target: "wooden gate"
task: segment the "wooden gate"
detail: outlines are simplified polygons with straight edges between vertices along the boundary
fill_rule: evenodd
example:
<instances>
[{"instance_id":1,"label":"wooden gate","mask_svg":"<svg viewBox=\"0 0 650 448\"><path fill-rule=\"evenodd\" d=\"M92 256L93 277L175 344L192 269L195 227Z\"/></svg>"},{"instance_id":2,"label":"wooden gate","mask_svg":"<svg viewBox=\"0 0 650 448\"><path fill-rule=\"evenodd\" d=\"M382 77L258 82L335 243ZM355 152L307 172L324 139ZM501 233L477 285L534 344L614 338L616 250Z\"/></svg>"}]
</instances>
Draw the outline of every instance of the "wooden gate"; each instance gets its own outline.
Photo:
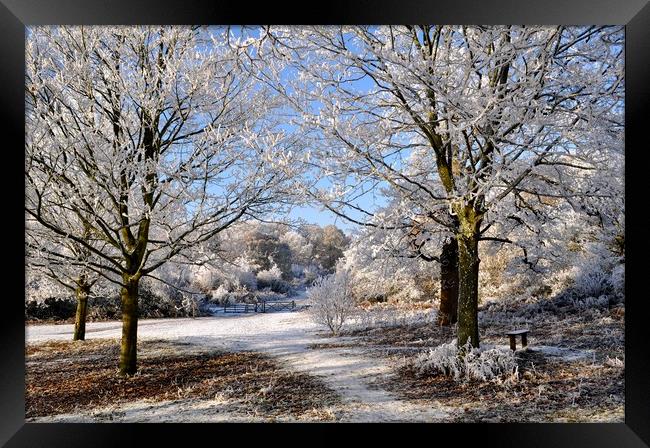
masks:
<instances>
[{"instance_id":1,"label":"wooden gate","mask_svg":"<svg viewBox=\"0 0 650 448\"><path fill-rule=\"evenodd\" d=\"M233 304L224 304L223 311L225 313L255 313L260 312L262 313L278 311L293 311L296 307L295 301L263 301L263 302L252 304L243 304L239 303Z\"/></svg>"}]
</instances>

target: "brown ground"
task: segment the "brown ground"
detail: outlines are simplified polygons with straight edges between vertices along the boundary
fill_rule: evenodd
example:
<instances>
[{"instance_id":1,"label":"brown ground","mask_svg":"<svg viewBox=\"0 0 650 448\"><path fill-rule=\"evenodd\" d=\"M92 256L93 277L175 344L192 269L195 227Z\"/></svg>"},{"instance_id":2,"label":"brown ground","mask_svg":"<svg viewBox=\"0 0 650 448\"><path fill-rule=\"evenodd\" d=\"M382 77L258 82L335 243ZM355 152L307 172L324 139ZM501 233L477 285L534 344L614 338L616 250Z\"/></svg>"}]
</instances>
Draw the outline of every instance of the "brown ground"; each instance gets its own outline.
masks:
<instances>
[{"instance_id":1,"label":"brown ground","mask_svg":"<svg viewBox=\"0 0 650 448\"><path fill-rule=\"evenodd\" d=\"M566 362L554 361L530 351L518 353L519 379L515 381L493 382L458 382L442 376L420 376L410 365L397 369L396 377L379 385L406 398L415 400L425 398L439 402L444 405L458 408L459 412L454 417L454 421L465 422L540 422L561 421L582 422L605 421L623 422L624 373L622 368L593 365L589 362Z\"/></svg>"},{"instance_id":2,"label":"brown ground","mask_svg":"<svg viewBox=\"0 0 650 448\"><path fill-rule=\"evenodd\" d=\"M547 313L541 314L525 324L510 324L507 318L497 321L479 322L481 343L502 345L509 343L505 333L514 328L524 327L530 329L528 340L529 346L544 345L583 350L590 349L596 350L597 359L603 360L607 357L624 356L624 307L617 307L610 310L597 311L593 310L563 314L558 316ZM454 327L442 327L425 324L416 325L368 329L343 332L344 336L360 337L360 341L354 341L354 345L361 344L368 347L430 348L448 342L457 336ZM520 339L518 338L517 343L519 348Z\"/></svg>"},{"instance_id":3,"label":"brown ground","mask_svg":"<svg viewBox=\"0 0 650 448\"><path fill-rule=\"evenodd\" d=\"M353 345L364 346L371 355L392 357L396 367L393 377L376 382L375 386L387 389L409 400L430 399L433 407L438 404L458 408L458 413L452 417L456 421L540 422L547 421L592 421L622 422L624 413L624 368L609 365L607 359L616 357L624 361L624 306L608 310L577 310L557 316L544 312L524 325L513 325L492 319L480 325L482 344L509 344L505 331L521 326L530 328L529 338L529 351L517 351L518 380L483 382L457 382L447 377L434 375L423 376L418 374L409 362L418 352L451 341L455 336L455 330L426 325L374 329L350 332L346 335L360 338ZM534 349L540 345L593 351L593 356L572 361L545 355Z\"/></svg>"},{"instance_id":4,"label":"brown ground","mask_svg":"<svg viewBox=\"0 0 650 448\"><path fill-rule=\"evenodd\" d=\"M508 315L493 313L483 319L480 330L483 344L507 344L506 330L523 326L530 328L529 350L517 352L518 376L491 382L460 382L438 375L420 375L408 362L421 351L451 341L456 335L452 329L423 324L348 332L335 343L313 344L310 348L316 350L354 346L366 349L368 355L391 359L396 367L390 377L377 379L373 386L385 389L406 400L429 400L432 406L443 406L451 410L452 421L521 421L622 422L624 414L624 368L610 364L608 358L624 359L624 306L610 309L569 310L561 313L541 312L523 324L513 325ZM117 376L118 340L105 340L50 342L26 347L27 376L26 399L27 418L88 410L142 399L175 400L189 398L210 399L218 395L232 401L236 412L274 417L316 415L320 419L332 419L326 409L340 398L318 379L306 374L288 372L271 359L261 354L249 352L225 353L178 342L144 340L139 342L139 372L129 379ZM541 345L593 351L593 356L573 361L549 356L534 350Z\"/></svg>"},{"instance_id":5,"label":"brown ground","mask_svg":"<svg viewBox=\"0 0 650 448\"><path fill-rule=\"evenodd\" d=\"M220 393L224 398L235 398L242 412L276 416L298 416L308 411L313 412L338 401L338 396L317 379L309 375L284 371L271 359L258 353L246 352L230 353L198 351L183 344L164 341L142 341L137 344L140 355L138 373L128 379L117 376L118 340L103 339L80 342L52 342L26 346L26 418L73 412L144 399L169 400L196 397L209 399Z\"/></svg>"}]
</instances>

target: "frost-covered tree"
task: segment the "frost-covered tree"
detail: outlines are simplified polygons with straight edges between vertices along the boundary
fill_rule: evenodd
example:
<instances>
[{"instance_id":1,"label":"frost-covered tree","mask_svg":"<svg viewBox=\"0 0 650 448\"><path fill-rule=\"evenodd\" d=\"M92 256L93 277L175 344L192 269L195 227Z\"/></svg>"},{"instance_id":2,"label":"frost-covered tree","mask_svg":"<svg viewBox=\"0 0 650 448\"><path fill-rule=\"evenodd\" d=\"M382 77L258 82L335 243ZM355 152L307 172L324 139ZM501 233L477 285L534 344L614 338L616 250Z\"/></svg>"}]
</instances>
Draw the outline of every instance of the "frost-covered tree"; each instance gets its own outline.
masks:
<instances>
[{"instance_id":1,"label":"frost-covered tree","mask_svg":"<svg viewBox=\"0 0 650 448\"><path fill-rule=\"evenodd\" d=\"M349 243L349 240L345 233L334 225L327 225L322 227L315 225L305 225L302 229L311 249L310 257L311 262L328 272L333 272L337 262L342 256Z\"/></svg>"},{"instance_id":2,"label":"frost-covered tree","mask_svg":"<svg viewBox=\"0 0 650 448\"><path fill-rule=\"evenodd\" d=\"M77 300L73 340L84 340L88 305L88 300L95 285L106 287L107 281L101 281L101 276L95 271L101 264L94 253L89 250L87 245L91 245L96 248L102 248L102 242L93 240L88 226L81 224L84 228L80 233L86 245L69 238L63 238L41 226L29 220L26 229L26 267L32 276L45 276L53 282L72 292ZM74 227L72 222L68 221L69 226Z\"/></svg>"},{"instance_id":3,"label":"frost-covered tree","mask_svg":"<svg viewBox=\"0 0 650 448\"><path fill-rule=\"evenodd\" d=\"M195 265L186 267L182 276L165 274L167 283L176 283L183 276L182 288L215 298L213 292L220 288L219 297L225 292L234 292L245 296L270 287L274 292L283 293L289 292L290 288L289 279L295 287L310 282L321 274L333 271L334 265L340 258L347 243L347 236L334 226L322 228L316 225L293 225L283 222L263 222L250 220L241 221L216 235L204 244L193 248L189 257L184 257L182 263ZM159 268L155 275L158 279L162 276ZM325 259L328 269L322 268Z\"/></svg>"},{"instance_id":4,"label":"frost-covered tree","mask_svg":"<svg viewBox=\"0 0 650 448\"><path fill-rule=\"evenodd\" d=\"M222 235L216 245L220 252L232 259L232 255L241 256L242 248L261 270L268 270L275 263L281 271L284 278L290 278L293 264L300 265L304 268L310 265L314 265L328 272L333 272L337 261L342 257L343 252L349 243L348 236L334 225L321 226L312 224L294 225L290 226L286 223L271 223L243 222Z\"/></svg>"},{"instance_id":5,"label":"frost-covered tree","mask_svg":"<svg viewBox=\"0 0 650 448\"><path fill-rule=\"evenodd\" d=\"M361 301L365 300L382 302L390 300L399 301L414 301L436 299L431 291L423 289L424 284L429 284L437 280L437 273L431 269L430 263L412 255L408 249L404 247L402 235L394 231L365 227L354 234L349 248L345 251L343 259L339 263L336 269L344 269L348 271L351 279L351 288L355 298Z\"/></svg>"},{"instance_id":6,"label":"frost-covered tree","mask_svg":"<svg viewBox=\"0 0 650 448\"><path fill-rule=\"evenodd\" d=\"M361 266L357 261L355 270L371 271L378 268L386 275L393 277L398 275L402 282L407 270L412 270L410 283L414 284L415 276L431 279L436 278L438 283L437 293L427 287L429 299L437 299L439 303L439 311L437 317L437 324L443 326L453 325L457 320L458 282L457 243L454 236L449 234L447 229L428 219L414 210L411 202L404 200L398 192L391 188L386 188L383 192L388 199L388 204L368 214L363 225L363 229L354 242L355 250L353 254L359 254L363 251L370 251L373 255L369 266ZM418 289L410 285L404 290L414 292ZM405 296L420 296L420 293L412 293ZM396 270L389 267L394 266Z\"/></svg>"},{"instance_id":7,"label":"frost-covered tree","mask_svg":"<svg viewBox=\"0 0 650 448\"><path fill-rule=\"evenodd\" d=\"M506 230L521 226L541 227L548 217L531 206L531 201L567 201L596 194L574 178L593 177L607 168L607 160L622 154L624 69L622 59L624 36L622 27L476 26L385 26L269 28L268 47L288 63L276 71L258 72L269 84L294 72L293 83L277 82L277 89L291 99L306 146L313 148L309 164L333 185L332 189L315 180L308 185L312 195L336 212L362 223L373 212L362 208L357 198L380 186L390 186L409 207L409 216L420 238L427 238L427 232L444 230L458 245L458 346L479 345L477 310L478 302L479 240L508 240Z\"/></svg>"},{"instance_id":8,"label":"frost-covered tree","mask_svg":"<svg viewBox=\"0 0 650 448\"><path fill-rule=\"evenodd\" d=\"M281 235L286 232L286 228L280 225L260 224L247 223L245 227L245 232L242 236L244 245L249 255L262 270L270 270L274 264L280 270L284 278L288 278L291 274L291 249L287 244L281 241Z\"/></svg>"},{"instance_id":9,"label":"frost-covered tree","mask_svg":"<svg viewBox=\"0 0 650 448\"><path fill-rule=\"evenodd\" d=\"M135 374L138 306L138 288L141 278L244 218L263 216L276 204L291 175L291 142L271 113L279 106L278 97L251 78L246 66L257 42L243 31L224 28L139 26L135 27L38 27L29 29L26 42L26 213L29 219L61 238L72 241L92 253L98 261L85 266L120 286L123 326L119 368L121 374ZM101 249L87 242L85 231L105 244ZM84 224L70 226L70 215Z\"/></svg>"}]
</instances>

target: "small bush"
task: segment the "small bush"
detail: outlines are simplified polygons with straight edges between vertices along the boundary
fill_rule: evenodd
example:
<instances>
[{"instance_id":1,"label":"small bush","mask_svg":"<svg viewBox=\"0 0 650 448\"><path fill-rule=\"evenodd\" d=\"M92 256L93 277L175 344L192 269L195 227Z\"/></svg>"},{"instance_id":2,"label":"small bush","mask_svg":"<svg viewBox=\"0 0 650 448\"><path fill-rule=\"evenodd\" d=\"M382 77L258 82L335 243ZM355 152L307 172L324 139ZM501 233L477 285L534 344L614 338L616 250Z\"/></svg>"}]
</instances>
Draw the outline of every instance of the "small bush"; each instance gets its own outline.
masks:
<instances>
[{"instance_id":1,"label":"small bush","mask_svg":"<svg viewBox=\"0 0 650 448\"><path fill-rule=\"evenodd\" d=\"M349 275L347 271L342 271L317 279L311 287L307 291L307 296L310 302L310 306L309 310L313 320L318 323L327 326L335 337L339 334L344 324L353 313L355 309L355 302L351 291Z\"/></svg>"},{"instance_id":2,"label":"small bush","mask_svg":"<svg viewBox=\"0 0 650 448\"><path fill-rule=\"evenodd\" d=\"M611 286L610 282L611 274L605 270L602 266L596 263L590 263L589 265L579 271L575 279L574 290L579 296L588 297L592 296L595 297L611 292Z\"/></svg>"},{"instance_id":3,"label":"small bush","mask_svg":"<svg viewBox=\"0 0 650 448\"><path fill-rule=\"evenodd\" d=\"M256 277L258 290L269 288L271 291L279 293L285 293L289 291L290 285L286 281L282 279L282 271L274 263L271 268L267 270L263 270L258 272Z\"/></svg>"},{"instance_id":4,"label":"small bush","mask_svg":"<svg viewBox=\"0 0 650 448\"><path fill-rule=\"evenodd\" d=\"M623 368L624 366L624 361L618 358L619 357L611 358L608 356L604 364L605 366L614 367L618 367Z\"/></svg>"},{"instance_id":5,"label":"small bush","mask_svg":"<svg viewBox=\"0 0 650 448\"><path fill-rule=\"evenodd\" d=\"M599 297L603 295L624 295L625 269L624 259L620 257L615 257L608 253L594 253L585 258L584 260L572 269L574 276L574 283L571 289L574 295L578 297Z\"/></svg>"},{"instance_id":6,"label":"small bush","mask_svg":"<svg viewBox=\"0 0 650 448\"><path fill-rule=\"evenodd\" d=\"M210 291L209 296L209 302L214 304L223 305L229 301L229 296L230 294L227 288L222 284L215 290Z\"/></svg>"},{"instance_id":7,"label":"small bush","mask_svg":"<svg viewBox=\"0 0 650 448\"><path fill-rule=\"evenodd\" d=\"M210 291L207 297L207 302L208 308L215 305L222 306L227 304L240 303L254 303L256 300L256 293L248 290L245 286L237 285L231 291L224 285L220 285L217 289Z\"/></svg>"},{"instance_id":8,"label":"small bush","mask_svg":"<svg viewBox=\"0 0 650 448\"><path fill-rule=\"evenodd\" d=\"M434 348L417 356L412 363L421 374L426 375L437 373L452 377L456 380L475 380L486 381L509 376L516 372L517 365L512 351L507 349L493 348L473 348L469 342L460 350L455 340L449 343Z\"/></svg>"},{"instance_id":9,"label":"small bush","mask_svg":"<svg viewBox=\"0 0 650 448\"><path fill-rule=\"evenodd\" d=\"M315 266L311 265L308 266L303 269L304 281L305 285L312 285L318 278L318 270Z\"/></svg>"},{"instance_id":10,"label":"small bush","mask_svg":"<svg viewBox=\"0 0 650 448\"><path fill-rule=\"evenodd\" d=\"M351 318L350 322L345 324L347 329L353 331L360 331L379 328L404 327L427 325L435 325L437 320L437 311L433 308L425 304L419 308L417 305L407 303L397 304L382 303L370 304L367 300L360 303Z\"/></svg>"},{"instance_id":11,"label":"small bush","mask_svg":"<svg viewBox=\"0 0 650 448\"><path fill-rule=\"evenodd\" d=\"M625 278L625 264L618 264L612 271L610 279L610 283L617 294L624 294Z\"/></svg>"}]
</instances>

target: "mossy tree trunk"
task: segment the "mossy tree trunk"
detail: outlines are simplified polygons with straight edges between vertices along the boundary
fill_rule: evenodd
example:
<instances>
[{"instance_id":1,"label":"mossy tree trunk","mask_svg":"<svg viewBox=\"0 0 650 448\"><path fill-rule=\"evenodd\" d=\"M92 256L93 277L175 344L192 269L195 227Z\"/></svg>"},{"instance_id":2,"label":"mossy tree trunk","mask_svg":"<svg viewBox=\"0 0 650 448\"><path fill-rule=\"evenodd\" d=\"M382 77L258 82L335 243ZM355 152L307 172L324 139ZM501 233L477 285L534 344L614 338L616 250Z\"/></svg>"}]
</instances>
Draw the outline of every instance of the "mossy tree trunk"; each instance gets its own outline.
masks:
<instances>
[{"instance_id":1,"label":"mossy tree trunk","mask_svg":"<svg viewBox=\"0 0 650 448\"><path fill-rule=\"evenodd\" d=\"M455 237L453 237L443 245L440 260L441 269L440 290L440 304L438 318L438 325L445 326L454 325L457 321L459 281L458 260L458 243Z\"/></svg>"},{"instance_id":2,"label":"mossy tree trunk","mask_svg":"<svg viewBox=\"0 0 650 448\"><path fill-rule=\"evenodd\" d=\"M73 336L73 340L85 340L85 334L87 311L87 302L91 287L81 280L77 285L77 287L75 291L77 300L77 306L75 320L75 324Z\"/></svg>"},{"instance_id":3,"label":"mossy tree trunk","mask_svg":"<svg viewBox=\"0 0 650 448\"><path fill-rule=\"evenodd\" d=\"M122 274L121 305L122 315L122 334L119 367L119 373L124 376L136 374L137 368L138 287L141 276L147 273L143 270L146 257L151 221L150 216L142 216L137 224L137 233L132 233L132 224L129 212L129 195L133 186L130 178L125 168L120 174L120 180L123 190L119 204L122 227L120 231L121 237L125 247L125 268ZM160 137L157 132L160 115L160 110L152 114L143 109L142 118L142 147L144 151L145 163L155 168L159 155L160 149ZM158 186L157 171L153 168L146 171L145 180L145 186L142 190L142 199L145 205L152 211L155 207L154 196ZM120 140L121 131L118 112L114 112L117 118L114 122L116 142Z\"/></svg>"},{"instance_id":4,"label":"mossy tree trunk","mask_svg":"<svg viewBox=\"0 0 650 448\"><path fill-rule=\"evenodd\" d=\"M478 310L478 285L479 263L478 245L480 236L479 230L483 215L470 205L460 208L458 214L460 225L457 235L458 249L459 292L458 299L458 346L464 346L469 339L473 347L479 347Z\"/></svg>"},{"instance_id":5,"label":"mossy tree trunk","mask_svg":"<svg viewBox=\"0 0 650 448\"><path fill-rule=\"evenodd\" d=\"M126 273L123 277L123 283L121 291L122 331L121 348L120 352L119 371L120 375L131 375L135 373L137 368L137 334L138 312L138 296L139 276L131 276Z\"/></svg>"}]
</instances>

